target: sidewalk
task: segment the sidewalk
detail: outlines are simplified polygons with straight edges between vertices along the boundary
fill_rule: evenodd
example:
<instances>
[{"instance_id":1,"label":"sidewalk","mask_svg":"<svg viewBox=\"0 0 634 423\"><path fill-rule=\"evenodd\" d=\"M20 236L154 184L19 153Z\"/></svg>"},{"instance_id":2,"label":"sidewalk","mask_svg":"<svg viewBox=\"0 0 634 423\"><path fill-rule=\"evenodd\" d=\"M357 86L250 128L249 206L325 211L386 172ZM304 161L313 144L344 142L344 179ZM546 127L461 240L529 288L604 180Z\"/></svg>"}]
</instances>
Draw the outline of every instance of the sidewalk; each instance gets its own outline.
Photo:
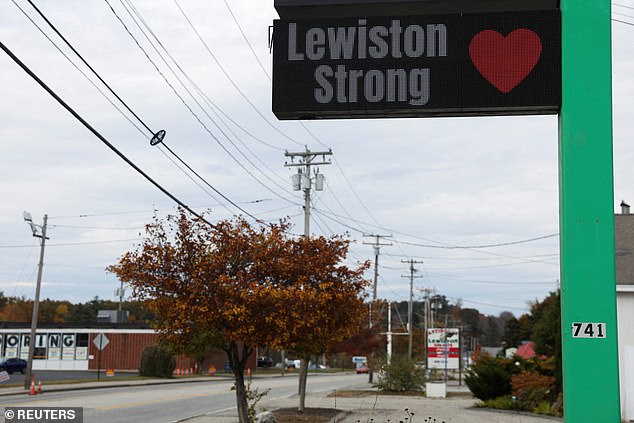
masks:
<instances>
[{"instance_id":1,"label":"sidewalk","mask_svg":"<svg viewBox=\"0 0 634 423\"><path fill-rule=\"evenodd\" d=\"M465 386L449 386L448 398L426 398L422 396L377 395L369 383L349 388L355 390L368 390L368 395L349 397L336 397L333 392L307 392L306 401L306 408L335 408L343 411L331 423L369 423L404 422L410 412L409 422L420 423L545 423L562 422L562 419L536 416L530 414L473 408L475 400ZM234 408L220 412L210 413L184 420L183 423L237 423L237 413ZM264 398L258 405L258 410L272 410L284 408L297 407L298 403L297 394L289 397L270 399Z\"/></svg>"},{"instance_id":2,"label":"sidewalk","mask_svg":"<svg viewBox=\"0 0 634 423\"><path fill-rule=\"evenodd\" d=\"M362 395L344 396L336 395L336 391L310 391L310 385L306 397L306 408L335 408L342 411L333 423L397 423L405 420L408 416L406 409L415 415L407 422L418 423L543 423L562 422L562 419L536 416L529 414L473 408L476 401L465 386L448 385L448 398L426 398L422 396L378 395L369 383L360 384L346 387L346 391L367 391ZM209 382L213 380L227 380L222 376L216 376L212 379L204 376L179 379L154 379L102 382L92 382L61 384L46 384L44 392L63 391L82 389L92 389L121 386L135 386L197 382ZM182 423L238 423L236 407L232 403L227 409L217 412L213 412L183 420ZM258 405L258 411L262 411L297 407L298 403L297 395L275 398L263 398ZM25 395L27 391L20 387L0 388L0 396Z\"/></svg>"}]
</instances>

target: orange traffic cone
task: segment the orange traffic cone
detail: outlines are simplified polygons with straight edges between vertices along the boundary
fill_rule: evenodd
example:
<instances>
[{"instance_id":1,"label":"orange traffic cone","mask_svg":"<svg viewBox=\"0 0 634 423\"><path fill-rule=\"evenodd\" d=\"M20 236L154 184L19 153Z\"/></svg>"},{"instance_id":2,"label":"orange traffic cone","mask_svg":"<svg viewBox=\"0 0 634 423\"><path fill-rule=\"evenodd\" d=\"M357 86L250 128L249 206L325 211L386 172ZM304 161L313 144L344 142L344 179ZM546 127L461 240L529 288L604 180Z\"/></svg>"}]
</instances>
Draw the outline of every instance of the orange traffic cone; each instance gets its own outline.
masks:
<instances>
[{"instance_id":1,"label":"orange traffic cone","mask_svg":"<svg viewBox=\"0 0 634 423\"><path fill-rule=\"evenodd\" d=\"M42 394L43 393L42 390L42 384L40 379L38 382L38 387L37 392L38 394Z\"/></svg>"},{"instance_id":2,"label":"orange traffic cone","mask_svg":"<svg viewBox=\"0 0 634 423\"><path fill-rule=\"evenodd\" d=\"M32 378L31 382L29 395L34 395L36 394L35 389L35 384L33 379Z\"/></svg>"}]
</instances>

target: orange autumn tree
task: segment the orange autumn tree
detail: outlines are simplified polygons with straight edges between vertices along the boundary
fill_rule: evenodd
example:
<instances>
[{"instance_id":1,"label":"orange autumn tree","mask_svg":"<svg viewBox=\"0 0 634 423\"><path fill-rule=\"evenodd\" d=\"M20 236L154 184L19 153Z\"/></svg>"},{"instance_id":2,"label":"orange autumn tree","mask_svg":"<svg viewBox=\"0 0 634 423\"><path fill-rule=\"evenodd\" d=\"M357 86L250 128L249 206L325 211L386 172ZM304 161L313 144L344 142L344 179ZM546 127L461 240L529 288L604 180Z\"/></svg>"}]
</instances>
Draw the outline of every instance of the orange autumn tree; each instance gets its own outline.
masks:
<instances>
[{"instance_id":1,"label":"orange autumn tree","mask_svg":"<svg viewBox=\"0 0 634 423\"><path fill-rule=\"evenodd\" d=\"M299 343L290 336L300 327L298 322L311 317L304 313L314 293L297 275L297 263L305 261L302 251L296 248L296 241L286 235L288 223L252 226L243 218L221 221L212 226L202 220L190 218L181 211L179 215L156 221L146 227L145 239L136 251L128 252L109 270L132 286L134 297L147 303L156 316L155 325L163 340L169 344L184 347L198 337L201 331L206 331L209 339L217 343L216 347L225 351L234 374L238 415L241 423L249 422L248 408L244 375L247 360L257 347L281 349Z\"/></svg>"},{"instance_id":2,"label":"orange autumn tree","mask_svg":"<svg viewBox=\"0 0 634 423\"><path fill-rule=\"evenodd\" d=\"M302 317L293 323L293 330L290 336L289 349L299 356L301 360L299 378L299 411L304 411L308 363L312 355L318 356L329 351L331 346L359 332L365 326L367 306L363 303L363 294L369 282L362 277L369 266L369 261L354 269L343 265L350 243L340 237L316 237L307 239L303 238L290 241L293 256L302 257L291 264L289 278L293 289L297 290L296 301L291 306L294 311Z\"/></svg>"}]
</instances>

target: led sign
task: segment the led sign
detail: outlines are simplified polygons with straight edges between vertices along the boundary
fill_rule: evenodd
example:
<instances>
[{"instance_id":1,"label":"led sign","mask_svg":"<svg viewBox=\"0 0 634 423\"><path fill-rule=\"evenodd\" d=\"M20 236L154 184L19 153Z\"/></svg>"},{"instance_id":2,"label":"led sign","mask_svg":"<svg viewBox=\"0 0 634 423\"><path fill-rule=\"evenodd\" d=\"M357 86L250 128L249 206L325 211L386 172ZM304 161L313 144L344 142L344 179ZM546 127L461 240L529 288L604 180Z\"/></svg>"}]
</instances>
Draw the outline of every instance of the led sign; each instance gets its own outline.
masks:
<instances>
[{"instance_id":1,"label":"led sign","mask_svg":"<svg viewBox=\"0 0 634 423\"><path fill-rule=\"evenodd\" d=\"M537 114L558 113L561 101L561 54L560 13L557 9L536 11L405 16L380 16L308 19L283 19L274 22L273 111L279 119L398 117Z\"/></svg>"}]
</instances>

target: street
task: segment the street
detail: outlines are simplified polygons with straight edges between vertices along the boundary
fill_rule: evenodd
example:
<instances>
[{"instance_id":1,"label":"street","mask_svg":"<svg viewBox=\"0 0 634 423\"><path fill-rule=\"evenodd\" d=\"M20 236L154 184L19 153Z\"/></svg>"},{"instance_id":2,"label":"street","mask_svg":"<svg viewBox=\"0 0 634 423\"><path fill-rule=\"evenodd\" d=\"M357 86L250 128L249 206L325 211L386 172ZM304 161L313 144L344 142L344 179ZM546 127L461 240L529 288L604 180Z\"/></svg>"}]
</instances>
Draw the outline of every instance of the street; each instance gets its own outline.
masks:
<instances>
[{"instance_id":1,"label":"street","mask_svg":"<svg viewBox=\"0 0 634 423\"><path fill-rule=\"evenodd\" d=\"M0 406L65 407L84 407L84 423L164 422L171 422L198 415L224 411L235 408L235 393L231 391L232 381L223 379L205 382L111 388L101 388L78 391L50 392L35 396L24 395L0 397ZM295 394L297 390L297 376L278 377L254 378L252 387L262 391L271 387L270 392L262 399L262 403ZM309 375L307 394L338 389L367 381L367 375L325 375Z\"/></svg>"},{"instance_id":2,"label":"street","mask_svg":"<svg viewBox=\"0 0 634 423\"><path fill-rule=\"evenodd\" d=\"M60 370L37 370L33 372L35 384L40 380L44 383L48 383L56 381L61 381L80 380L87 381L92 380L96 381L98 376L96 371L84 371L70 370L66 371ZM14 373L10 375L10 384L23 384L26 374ZM115 375L118 377L137 376L139 372L120 372ZM105 370L101 370L99 375L101 380L106 380L110 379L105 375Z\"/></svg>"}]
</instances>

